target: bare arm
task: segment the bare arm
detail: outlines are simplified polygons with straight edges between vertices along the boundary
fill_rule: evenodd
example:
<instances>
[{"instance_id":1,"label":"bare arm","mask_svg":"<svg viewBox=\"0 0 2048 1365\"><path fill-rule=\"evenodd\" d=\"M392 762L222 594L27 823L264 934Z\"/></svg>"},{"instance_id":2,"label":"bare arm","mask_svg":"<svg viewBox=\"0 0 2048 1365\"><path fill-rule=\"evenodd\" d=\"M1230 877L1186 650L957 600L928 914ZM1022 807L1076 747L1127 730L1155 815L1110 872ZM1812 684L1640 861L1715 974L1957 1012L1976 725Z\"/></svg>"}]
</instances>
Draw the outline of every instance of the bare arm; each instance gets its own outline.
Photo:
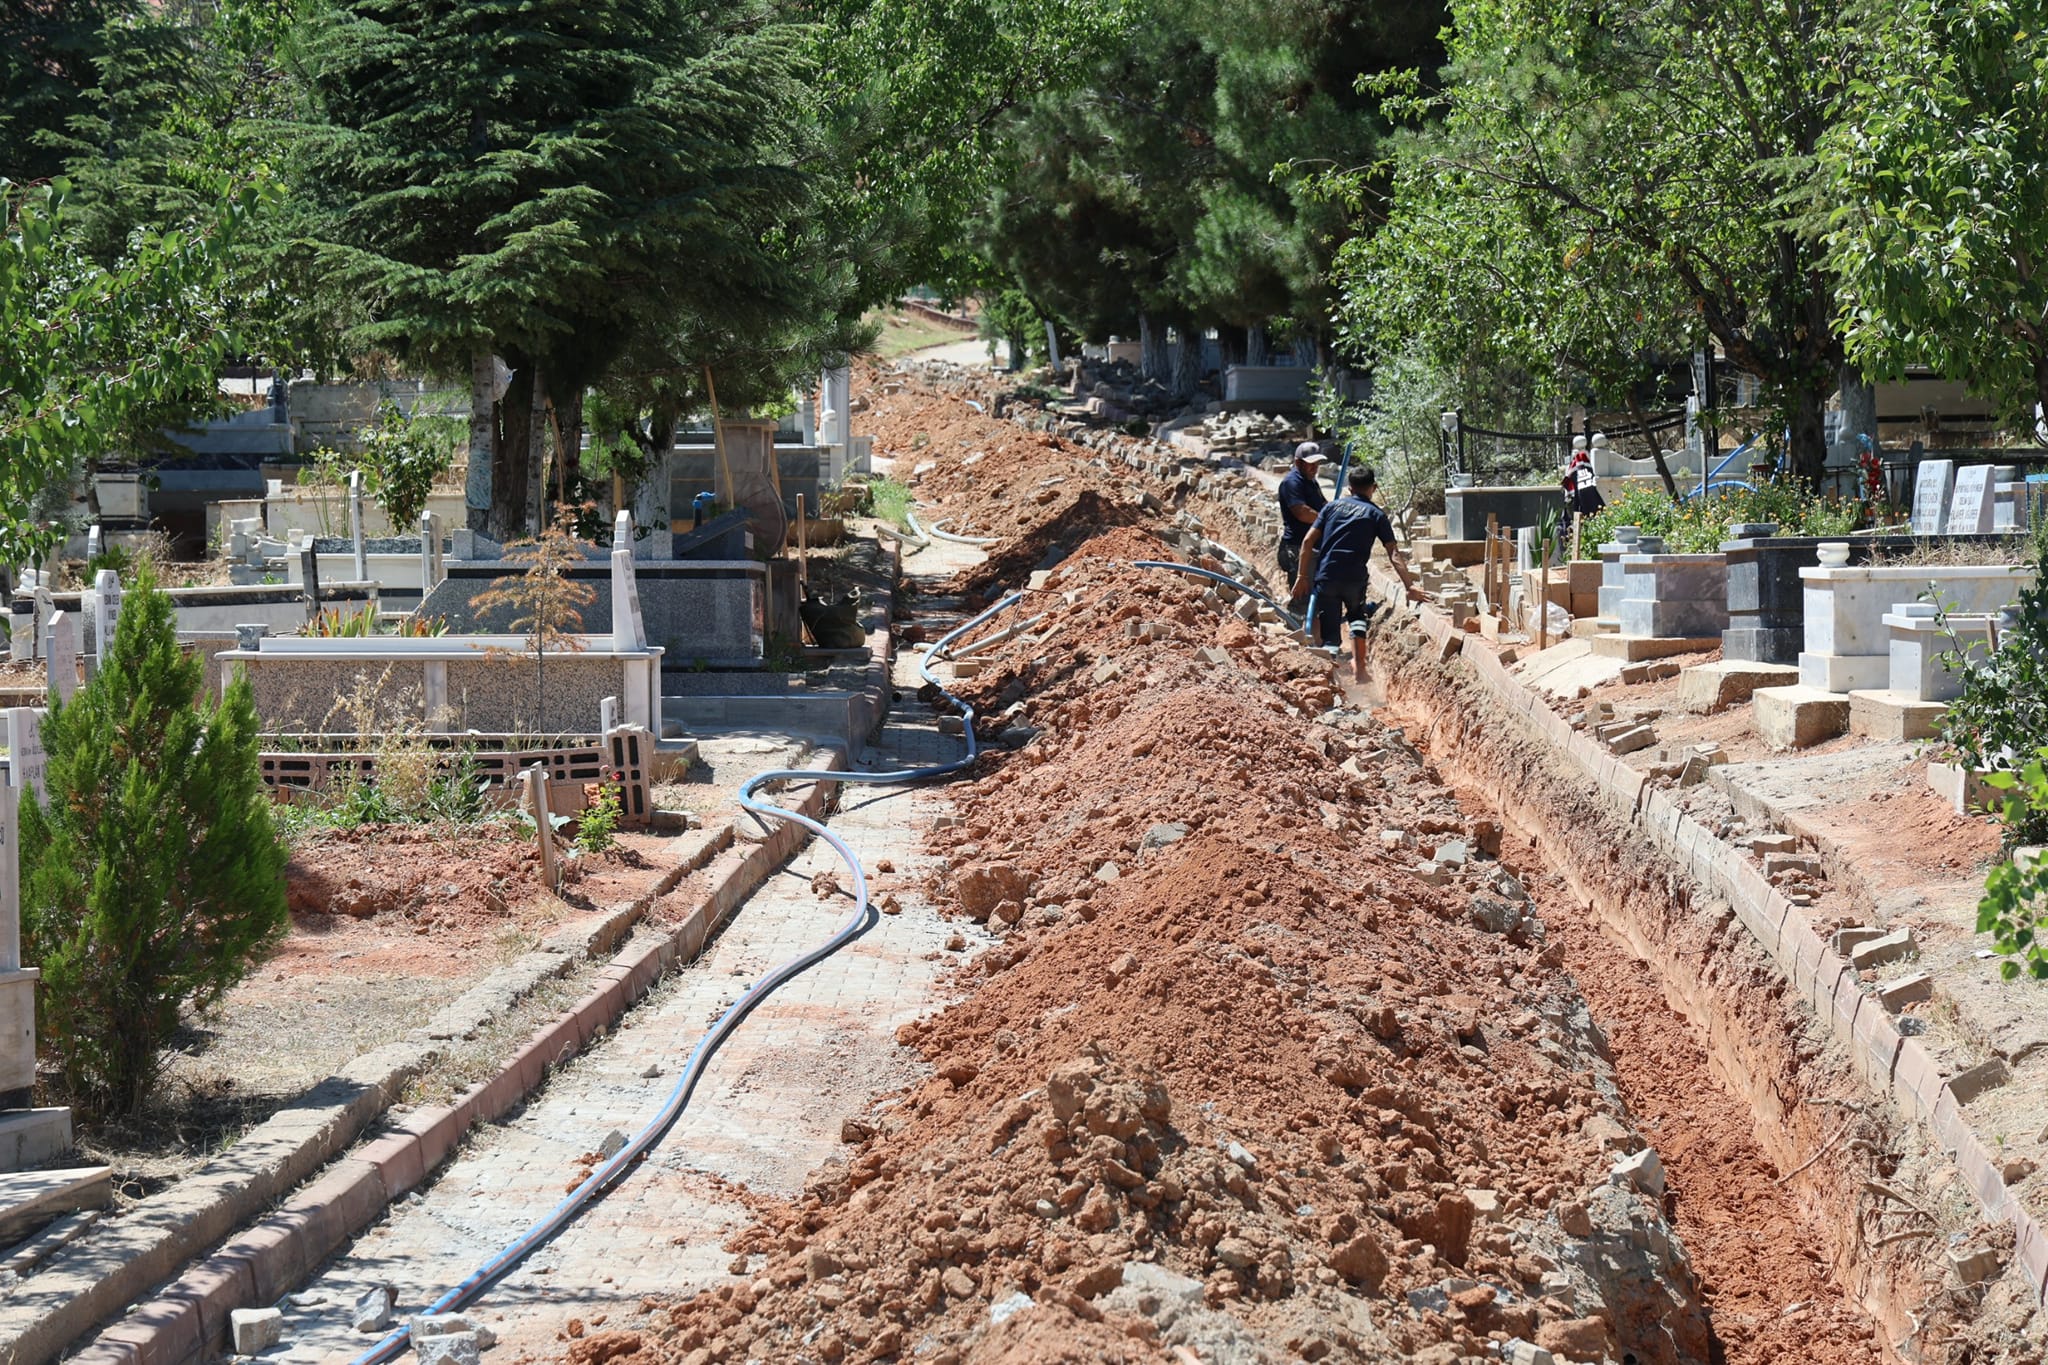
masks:
<instances>
[{"instance_id":1,"label":"bare arm","mask_svg":"<svg viewBox=\"0 0 2048 1365\"><path fill-rule=\"evenodd\" d=\"M1322 527L1317 524L1310 529L1301 546L1299 564L1291 595L1298 599L1308 596L1313 561L1313 554L1320 542Z\"/></svg>"},{"instance_id":2,"label":"bare arm","mask_svg":"<svg viewBox=\"0 0 2048 1365\"><path fill-rule=\"evenodd\" d=\"M1317 519L1319 510L1309 506L1305 503L1295 503L1288 508L1288 513L1293 520L1305 524L1313 524Z\"/></svg>"},{"instance_id":3,"label":"bare arm","mask_svg":"<svg viewBox=\"0 0 2048 1365\"><path fill-rule=\"evenodd\" d=\"M1389 561L1404 587L1409 601L1427 601L1427 594L1416 585L1406 564L1398 554L1395 545L1390 542L1383 542Z\"/></svg>"}]
</instances>

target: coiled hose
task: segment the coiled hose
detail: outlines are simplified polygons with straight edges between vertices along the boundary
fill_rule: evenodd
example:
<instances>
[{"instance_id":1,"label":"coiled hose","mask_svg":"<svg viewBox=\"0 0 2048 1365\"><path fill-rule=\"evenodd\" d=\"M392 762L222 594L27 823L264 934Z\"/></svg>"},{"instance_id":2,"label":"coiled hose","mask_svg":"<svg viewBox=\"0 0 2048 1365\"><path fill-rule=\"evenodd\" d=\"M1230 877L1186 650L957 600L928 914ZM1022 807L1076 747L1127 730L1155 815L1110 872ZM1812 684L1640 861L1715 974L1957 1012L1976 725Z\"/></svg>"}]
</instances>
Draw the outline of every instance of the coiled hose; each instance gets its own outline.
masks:
<instances>
[{"instance_id":1,"label":"coiled hose","mask_svg":"<svg viewBox=\"0 0 2048 1365\"><path fill-rule=\"evenodd\" d=\"M741 807L761 818L778 818L794 822L826 841L848 866L853 876L855 904L847 919L826 942L783 963L754 982L699 1041L659 1113L614 1156L597 1168L550 1212L425 1310L435 1314L457 1311L560 1232L614 1183L671 1129L688 1104L709 1061L748 1015L780 986L840 950L871 925L867 885L859 860L847 844L819 821L756 797L757 788L783 780L883 785L900 784L953 774L973 765L979 754L973 706L947 691L930 672L930 660L955 639L1024 599L1021 591L1007 597L945 635L919 663L920 676L963 713L966 754L945 764L872 773L790 769L765 771L750 778L738 791ZM356 1358L352 1365L378 1365L401 1354L409 1342L409 1327L398 1327Z\"/></svg>"},{"instance_id":2,"label":"coiled hose","mask_svg":"<svg viewBox=\"0 0 2048 1365\"><path fill-rule=\"evenodd\" d=\"M1139 568L1172 570L1203 577L1231 586L1271 606L1292 629L1304 629L1302 621L1286 608L1258 588L1218 572L1173 561L1134 561L1134 566Z\"/></svg>"},{"instance_id":3,"label":"coiled hose","mask_svg":"<svg viewBox=\"0 0 2048 1365\"><path fill-rule=\"evenodd\" d=\"M973 537L942 531L935 527L926 527L918 521L913 510L906 509L905 516L913 531L928 538L977 547L983 547L998 543L999 537Z\"/></svg>"}]
</instances>

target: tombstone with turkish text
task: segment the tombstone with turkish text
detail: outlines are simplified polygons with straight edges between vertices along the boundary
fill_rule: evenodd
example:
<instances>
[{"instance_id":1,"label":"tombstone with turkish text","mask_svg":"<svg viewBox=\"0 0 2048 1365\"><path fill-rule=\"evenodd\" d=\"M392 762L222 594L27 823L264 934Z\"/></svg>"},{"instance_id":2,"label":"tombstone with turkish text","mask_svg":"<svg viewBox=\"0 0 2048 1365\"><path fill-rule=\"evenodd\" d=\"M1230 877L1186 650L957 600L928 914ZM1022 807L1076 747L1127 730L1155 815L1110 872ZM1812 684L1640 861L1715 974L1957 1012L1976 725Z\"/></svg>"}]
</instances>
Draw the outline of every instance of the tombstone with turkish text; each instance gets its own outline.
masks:
<instances>
[{"instance_id":1,"label":"tombstone with turkish text","mask_svg":"<svg viewBox=\"0 0 2048 1365\"><path fill-rule=\"evenodd\" d=\"M116 634L122 598L122 588L117 574L112 570L102 569L96 574L93 586L85 599L93 636L93 666L96 670L109 656Z\"/></svg>"},{"instance_id":2,"label":"tombstone with turkish text","mask_svg":"<svg viewBox=\"0 0 2048 1365\"><path fill-rule=\"evenodd\" d=\"M1914 535L1941 535L1946 530L1951 490L1955 472L1954 462L1950 460L1925 460L1919 465L1912 508L1911 529Z\"/></svg>"},{"instance_id":3,"label":"tombstone with turkish text","mask_svg":"<svg viewBox=\"0 0 2048 1365\"><path fill-rule=\"evenodd\" d=\"M1973 465L1961 469L1955 476L1954 489L1946 529L1951 534L1987 533L1992 530L1995 509L1990 490L1991 465Z\"/></svg>"},{"instance_id":4,"label":"tombstone with turkish text","mask_svg":"<svg viewBox=\"0 0 2048 1365\"><path fill-rule=\"evenodd\" d=\"M47 670L47 683L49 694L68 704L79 685L79 658L77 618L70 613L61 611L53 613L49 627Z\"/></svg>"},{"instance_id":5,"label":"tombstone with turkish text","mask_svg":"<svg viewBox=\"0 0 2048 1365\"><path fill-rule=\"evenodd\" d=\"M637 587L637 578L630 549L615 549L612 553L612 584L613 648L619 652L643 650L646 646L646 637Z\"/></svg>"}]
</instances>

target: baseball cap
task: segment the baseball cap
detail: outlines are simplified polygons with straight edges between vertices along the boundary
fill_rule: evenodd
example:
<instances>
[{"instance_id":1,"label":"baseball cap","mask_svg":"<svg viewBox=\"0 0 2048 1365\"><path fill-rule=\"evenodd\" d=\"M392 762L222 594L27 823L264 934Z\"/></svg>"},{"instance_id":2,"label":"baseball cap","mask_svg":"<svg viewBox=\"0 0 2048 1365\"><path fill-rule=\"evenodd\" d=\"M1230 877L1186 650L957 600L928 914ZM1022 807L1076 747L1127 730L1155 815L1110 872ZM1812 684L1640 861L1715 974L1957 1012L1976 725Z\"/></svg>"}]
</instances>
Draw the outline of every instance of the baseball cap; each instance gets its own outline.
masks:
<instances>
[{"instance_id":1,"label":"baseball cap","mask_svg":"<svg viewBox=\"0 0 2048 1365\"><path fill-rule=\"evenodd\" d=\"M1322 463L1327 461L1327 456L1323 454L1318 444L1313 441L1304 441L1297 446L1293 457L1298 461L1314 464Z\"/></svg>"}]
</instances>

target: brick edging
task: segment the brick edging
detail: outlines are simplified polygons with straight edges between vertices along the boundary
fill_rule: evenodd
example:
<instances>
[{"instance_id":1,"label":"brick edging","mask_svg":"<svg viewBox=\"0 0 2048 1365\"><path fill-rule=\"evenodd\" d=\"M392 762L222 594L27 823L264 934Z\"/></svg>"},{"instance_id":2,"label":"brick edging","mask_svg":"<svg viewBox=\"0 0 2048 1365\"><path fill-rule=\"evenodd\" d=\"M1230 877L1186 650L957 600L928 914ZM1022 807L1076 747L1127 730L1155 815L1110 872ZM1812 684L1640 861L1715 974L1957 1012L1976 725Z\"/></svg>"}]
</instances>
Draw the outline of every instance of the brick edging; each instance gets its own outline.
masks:
<instances>
[{"instance_id":1,"label":"brick edging","mask_svg":"<svg viewBox=\"0 0 2048 1365\"><path fill-rule=\"evenodd\" d=\"M726 847L711 864L711 886L677 929L611 959L587 994L537 1031L496 1075L466 1090L453 1104L410 1114L389 1133L344 1156L264 1219L182 1273L153 1299L132 1309L72 1359L94 1365L183 1365L216 1357L229 1341L229 1314L235 1309L273 1304L381 1215L390 1203L424 1182L474 1125L503 1116L542 1085L549 1069L576 1055L641 999L665 972L694 958L731 911L809 839L809 832L795 822L782 822L758 840L742 838ZM790 808L813 818L822 817L838 784L812 781ZM822 768L841 770L846 756L835 749L822 751Z\"/></svg>"},{"instance_id":2,"label":"brick edging","mask_svg":"<svg viewBox=\"0 0 2048 1365\"><path fill-rule=\"evenodd\" d=\"M2030 1212L2009 1191L1989 1151L1968 1124L1948 1081L1918 1039L1902 1034L1882 1004L1862 990L1856 969L1817 934L1810 917L1775 889L1742 852L1687 815L1665 789L1647 786L1645 777L1568 724L1542 698L1510 674L1491 649L1462 651L1473 672L1532 730L1571 759L1636 829L1706 887L1728 900L1737 917L1847 1053L1868 1086L1886 1093L1907 1117L1925 1126L1935 1143L1949 1153L1987 1216L2007 1220L2015 1230L2014 1263L2021 1268L2037 1301L2048 1295L2048 1237ZM1420 630L1445 658L1463 636L1444 612L1427 605L1414 609Z\"/></svg>"}]
</instances>

